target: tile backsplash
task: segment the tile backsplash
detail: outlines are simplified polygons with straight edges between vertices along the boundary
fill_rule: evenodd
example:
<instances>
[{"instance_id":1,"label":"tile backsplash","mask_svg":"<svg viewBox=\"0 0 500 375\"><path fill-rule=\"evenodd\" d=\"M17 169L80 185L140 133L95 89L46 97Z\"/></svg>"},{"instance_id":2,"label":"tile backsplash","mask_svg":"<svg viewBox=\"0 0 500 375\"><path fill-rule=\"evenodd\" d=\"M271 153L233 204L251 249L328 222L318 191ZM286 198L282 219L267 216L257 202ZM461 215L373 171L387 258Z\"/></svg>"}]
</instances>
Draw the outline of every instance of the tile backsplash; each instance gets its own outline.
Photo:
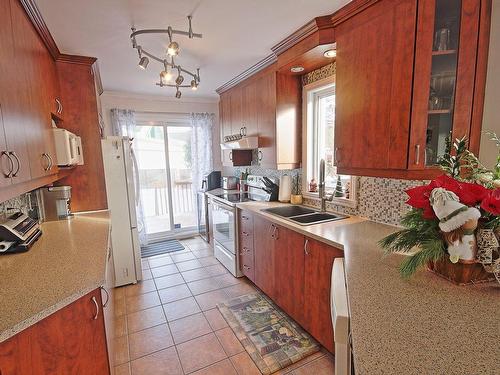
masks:
<instances>
[{"instance_id":1,"label":"tile backsplash","mask_svg":"<svg viewBox=\"0 0 500 375\"><path fill-rule=\"evenodd\" d=\"M36 205L36 198L33 193L29 192L28 193L22 194L17 197L8 200L0 203L0 217L3 218L15 212L20 211L34 218L38 218L38 211Z\"/></svg>"},{"instance_id":2,"label":"tile backsplash","mask_svg":"<svg viewBox=\"0 0 500 375\"><path fill-rule=\"evenodd\" d=\"M408 198L405 192L406 189L427 183L426 181L416 180L404 180L384 178L366 177L357 177L357 206L353 208L327 202L327 209L335 212L359 216L381 223L393 225L399 225L403 216L409 211L410 207L405 203ZM248 167L251 174L260 175L279 178L282 174L288 174L292 176L299 174L299 186L301 186L300 180L301 176L301 169L287 170L282 171L262 168L255 166ZM225 167L223 171L225 175L233 175L238 177L246 168L244 167L237 167L231 168ZM304 204L315 207L319 207L320 203L319 199L304 198Z\"/></svg>"}]
</instances>

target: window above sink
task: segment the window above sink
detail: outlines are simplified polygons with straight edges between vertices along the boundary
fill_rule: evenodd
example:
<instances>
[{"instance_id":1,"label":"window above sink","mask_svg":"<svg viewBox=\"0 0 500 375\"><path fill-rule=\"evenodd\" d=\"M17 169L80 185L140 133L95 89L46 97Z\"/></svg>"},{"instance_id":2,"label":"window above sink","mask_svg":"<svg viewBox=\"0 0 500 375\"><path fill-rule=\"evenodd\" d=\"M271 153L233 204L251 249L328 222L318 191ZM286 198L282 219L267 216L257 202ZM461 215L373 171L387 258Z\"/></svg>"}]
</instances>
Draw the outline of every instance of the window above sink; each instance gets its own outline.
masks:
<instances>
[{"instance_id":1,"label":"window above sink","mask_svg":"<svg viewBox=\"0 0 500 375\"><path fill-rule=\"evenodd\" d=\"M310 191L310 183L312 179L319 183L319 164L321 159L325 160L326 167L325 180L325 191L329 194L335 194L336 189L341 196L334 196L331 204L353 207L357 206L356 195L357 181L355 177L344 175L338 175L335 163L335 141L334 137L335 121L335 74L328 77L306 85L303 88L303 161L302 196L311 199L319 199L318 191Z\"/></svg>"}]
</instances>

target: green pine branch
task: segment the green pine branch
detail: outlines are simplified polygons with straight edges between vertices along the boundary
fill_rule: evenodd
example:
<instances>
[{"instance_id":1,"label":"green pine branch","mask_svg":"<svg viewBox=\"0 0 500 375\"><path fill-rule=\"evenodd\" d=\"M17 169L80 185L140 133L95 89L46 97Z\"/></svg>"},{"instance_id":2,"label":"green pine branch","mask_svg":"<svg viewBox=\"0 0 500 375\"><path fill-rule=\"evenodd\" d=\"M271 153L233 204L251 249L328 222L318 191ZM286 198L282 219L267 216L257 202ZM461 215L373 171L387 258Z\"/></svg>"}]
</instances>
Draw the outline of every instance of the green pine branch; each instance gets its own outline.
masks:
<instances>
[{"instance_id":1,"label":"green pine branch","mask_svg":"<svg viewBox=\"0 0 500 375\"><path fill-rule=\"evenodd\" d=\"M401 263L400 268L400 273L403 278L407 279L411 277L417 270L419 268L426 265L430 261L437 261L444 257L446 253L444 242L440 239L434 239L425 241L420 244L421 249L413 255L408 257Z\"/></svg>"}]
</instances>

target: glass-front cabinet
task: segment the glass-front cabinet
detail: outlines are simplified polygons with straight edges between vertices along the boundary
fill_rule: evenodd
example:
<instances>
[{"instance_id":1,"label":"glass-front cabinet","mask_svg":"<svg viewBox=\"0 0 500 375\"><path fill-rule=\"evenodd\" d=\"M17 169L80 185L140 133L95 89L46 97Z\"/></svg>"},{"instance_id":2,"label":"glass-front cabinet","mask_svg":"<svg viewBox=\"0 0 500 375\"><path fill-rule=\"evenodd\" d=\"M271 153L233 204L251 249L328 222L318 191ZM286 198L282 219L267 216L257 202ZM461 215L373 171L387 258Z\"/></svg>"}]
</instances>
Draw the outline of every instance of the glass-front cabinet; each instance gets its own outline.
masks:
<instances>
[{"instance_id":1,"label":"glass-front cabinet","mask_svg":"<svg viewBox=\"0 0 500 375\"><path fill-rule=\"evenodd\" d=\"M409 169L422 169L436 165L440 157L444 154L447 137L458 138L469 135L472 116L472 102L474 94L475 68L477 53L477 44L481 0L424 0L419 3L415 57L409 160Z\"/></svg>"}]
</instances>

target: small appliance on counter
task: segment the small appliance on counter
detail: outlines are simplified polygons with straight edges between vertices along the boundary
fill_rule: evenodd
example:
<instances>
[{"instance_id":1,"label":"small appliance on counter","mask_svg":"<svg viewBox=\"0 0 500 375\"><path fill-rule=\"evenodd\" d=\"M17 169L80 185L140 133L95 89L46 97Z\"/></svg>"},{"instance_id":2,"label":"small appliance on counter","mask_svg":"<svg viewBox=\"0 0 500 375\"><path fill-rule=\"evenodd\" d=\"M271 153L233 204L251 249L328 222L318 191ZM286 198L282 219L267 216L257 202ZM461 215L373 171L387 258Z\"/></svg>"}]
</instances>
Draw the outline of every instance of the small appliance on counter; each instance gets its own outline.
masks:
<instances>
[{"instance_id":1,"label":"small appliance on counter","mask_svg":"<svg viewBox=\"0 0 500 375\"><path fill-rule=\"evenodd\" d=\"M256 200L271 201L278 201L280 187L277 183L276 179L272 179L267 177L254 175L249 175L247 178L247 183L249 195L253 196L256 195L260 195L264 197L264 199L258 199Z\"/></svg>"},{"instance_id":2,"label":"small appliance on counter","mask_svg":"<svg viewBox=\"0 0 500 375\"><path fill-rule=\"evenodd\" d=\"M213 171L208 174L204 176L202 182L201 191L205 192L206 191L210 191L221 187L221 172L219 171Z\"/></svg>"},{"instance_id":3,"label":"small appliance on counter","mask_svg":"<svg viewBox=\"0 0 500 375\"><path fill-rule=\"evenodd\" d=\"M31 246L35 243L37 239L41 236L42 232L40 228L39 222L29 217L21 212L17 212L0 221L0 254L10 254L28 251Z\"/></svg>"},{"instance_id":4,"label":"small appliance on counter","mask_svg":"<svg viewBox=\"0 0 500 375\"><path fill-rule=\"evenodd\" d=\"M40 211L40 217L42 221L47 221L64 220L71 217L70 203L71 197L71 186L54 186L52 187L45 187L38 190L38 204Z\"/></svg>"},{"instance_id":5,"label":"small appliance on counter","mask_svg":"<svg viewBox=\"0 0 500 375\"><path fill-rule=\"evenodd\" d=\"M222 177L222 189L227 190L235 190L237 187L238 182L238 178L237 177L229 176L226 176Z\"/></svg>"}]
</instances>

